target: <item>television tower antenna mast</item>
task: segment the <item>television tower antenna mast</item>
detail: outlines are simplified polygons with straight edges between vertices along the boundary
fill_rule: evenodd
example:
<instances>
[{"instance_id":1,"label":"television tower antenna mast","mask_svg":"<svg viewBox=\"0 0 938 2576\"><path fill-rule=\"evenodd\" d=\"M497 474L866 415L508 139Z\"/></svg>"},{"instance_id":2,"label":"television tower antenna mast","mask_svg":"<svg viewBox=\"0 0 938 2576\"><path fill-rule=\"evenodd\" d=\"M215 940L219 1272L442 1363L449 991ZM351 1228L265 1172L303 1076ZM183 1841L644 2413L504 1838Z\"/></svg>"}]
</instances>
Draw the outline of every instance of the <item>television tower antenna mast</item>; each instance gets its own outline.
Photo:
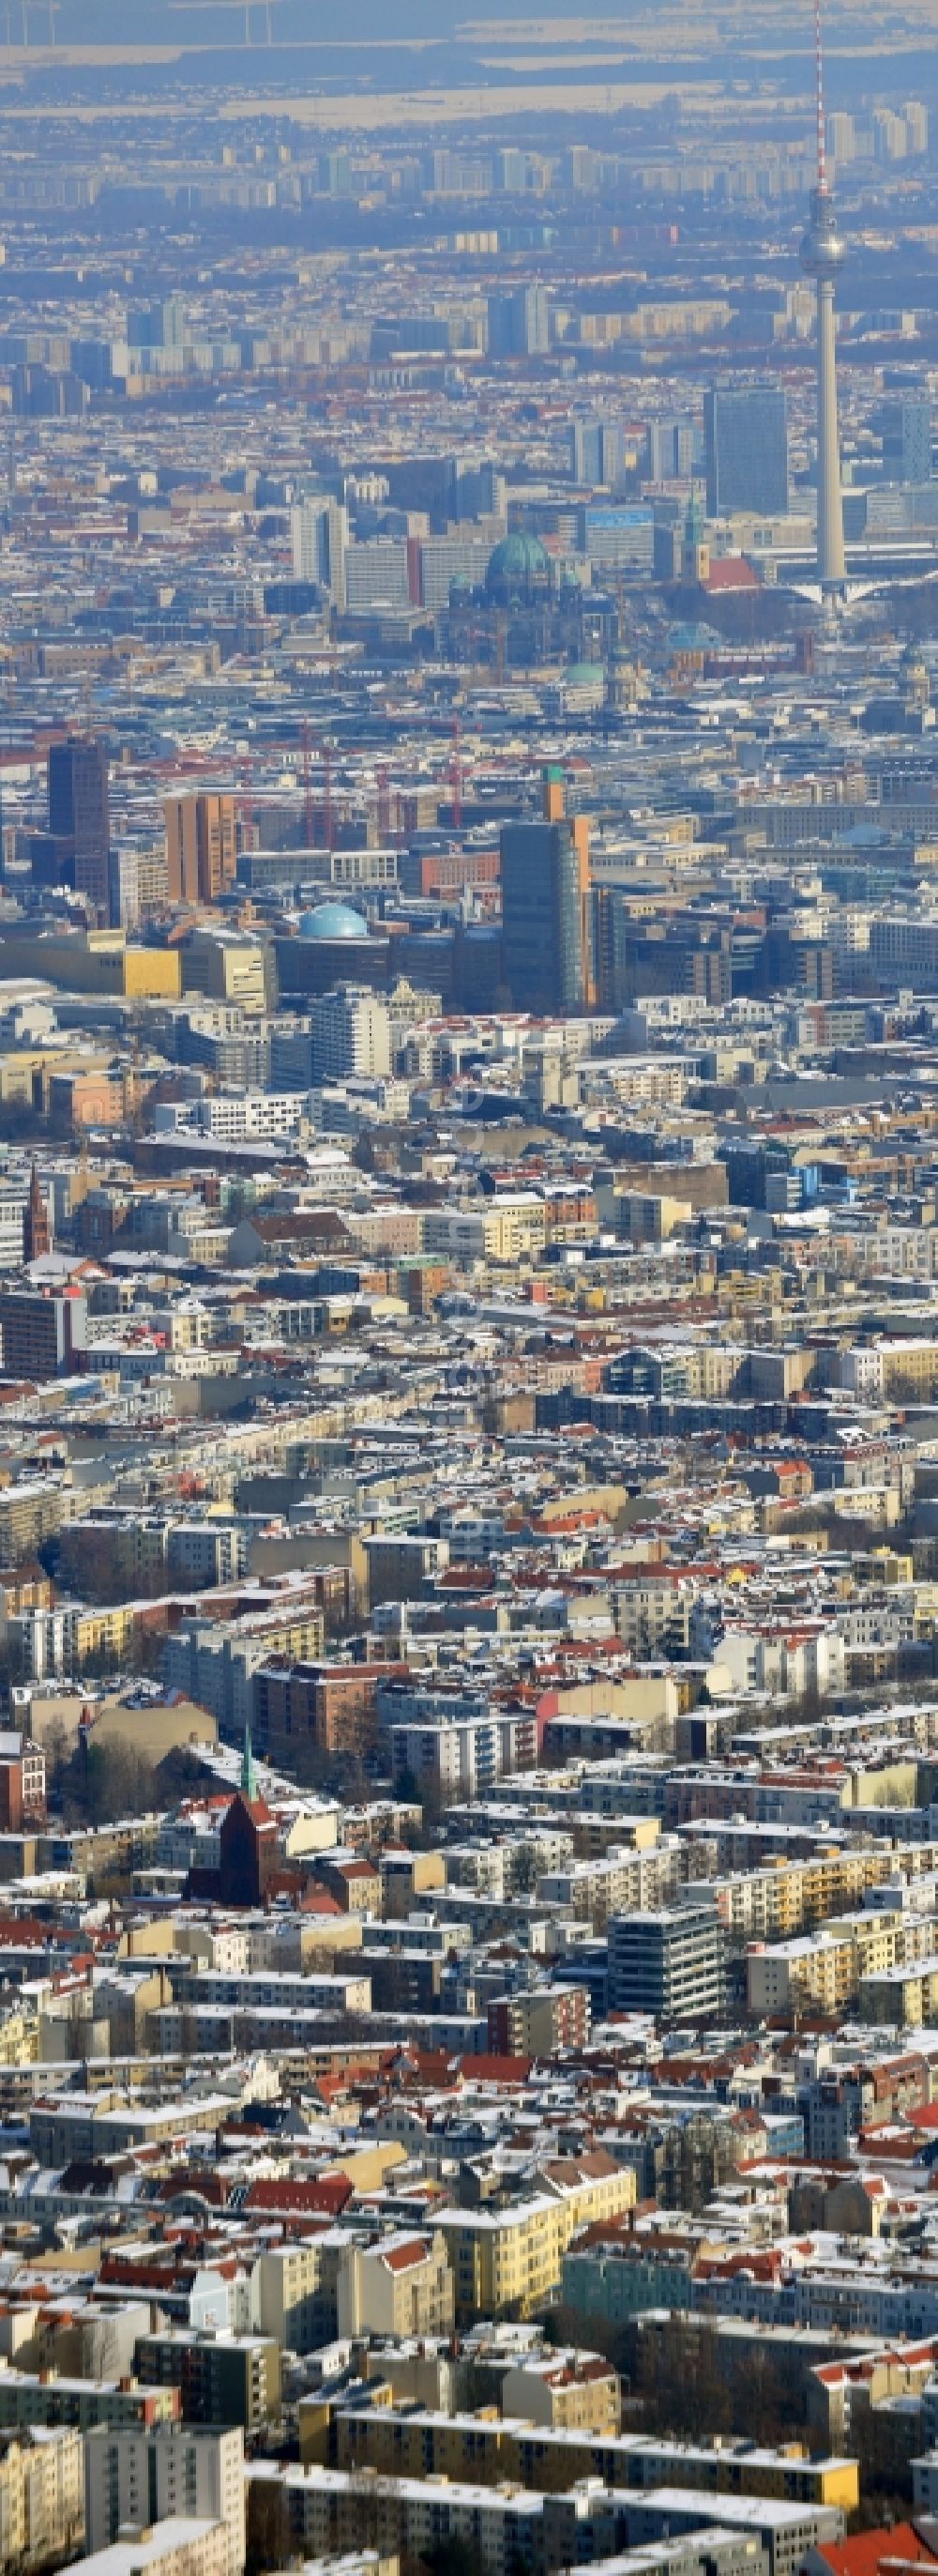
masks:
<instances>
[{"instance_id":1,"label":"television tower antenna mast","mask_svg":"<svg viewBox=\"0 0 938 2576\"><path fill-rule=\"evenodd\" d=\"M811 193L809 221L801 246L801 267L815 280L817 317L817 575L823 596L829 600L843 593L846 577L837 400L834 283L844 257L843 243L837 229L827 171L821 0L814 0L817 143L816 183Z\"/></svg>"},{"instance_id":2,"label":"television tower antenna mast","mask_svg":"<svg viewBox=\"0 0 938 2576\"><path fill-rule=\"evenodd\" d=\"M828 195L826 163L826 124L824 102L824 74L821 11L821 0L815 0L815 56L816 90L817 156L817 189L819 195Z\"/></svg>"}]
</instances>

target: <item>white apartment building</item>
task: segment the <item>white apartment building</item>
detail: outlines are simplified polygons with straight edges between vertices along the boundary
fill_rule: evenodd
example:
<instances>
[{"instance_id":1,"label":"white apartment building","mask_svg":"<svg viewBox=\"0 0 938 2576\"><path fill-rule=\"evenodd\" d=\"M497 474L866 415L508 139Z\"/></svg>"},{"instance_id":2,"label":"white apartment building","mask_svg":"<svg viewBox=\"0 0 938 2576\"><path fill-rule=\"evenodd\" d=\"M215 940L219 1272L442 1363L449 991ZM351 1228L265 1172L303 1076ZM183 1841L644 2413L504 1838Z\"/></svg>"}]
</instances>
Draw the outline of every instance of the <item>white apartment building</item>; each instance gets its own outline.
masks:
<instances>
[{"instance_id":1,"label":"white apartment building","mask_svg":"<svg viewBox=\"0 0 938 2576\"><path fill-rule=\"evenodd\" d=\"M310 1113L306 1092L255 1092L219 1093L192 1103L170 1104L156 1108L156 1130L203 1136L223 1144L268 1139L274 1140L294 1134Z\"/></svg>"},{"instance_id":2,"label":"white apartment building","mask_svg":"<svg viewBox=\"0 0 938 2576\"><path fill-rule=\"evenodd\" d=\"M332 1082L352 1076L379 1078L391 1075L390 1020L386 1002L366 988L348 986L326 993L314 1002L311 1009L312 1065L314 1082Z\"/></svg>"},{"instance_id":3,"label":"white apartment building","mask_svg":"<svg viewBox=\"0 0 938 2576\"><path fill-rule=\"evenodd\" d=\"M733 1690L771 1691L783 1696L800 1697L809 1692L824 1697L843 1687L845 1676L845 1645L839 1630L832 1626L810 1626L806 1623L790 1630L742 1625L723 1628L717 1650L720 1663L728 1668Z\"/></svg>"},{"instance_id":4,"label":"white apartment building","mask_svg":"<svg viewBox=\"0 0 938 2576\"><path fill-rule=\"evenodd\" d=\"M536 1756L536 1720L528 1713L503 1715L493 1710L486 1716L402 1724L391 1727L392 1768L396 1781L409 1776L415 1781L418 1795L426 1790L442 1799L483 1796L494 1780L518 1768L533 1766Z\"/></svg>"},{"instance_id":5,"label":"white apartment building","mask_svg":"<svg viewBox=\"0 0 938 2576\"><path fill-rule=\"evenodd\" d=\"M242 2428L203 2429L182 2422L151 2427L95 2428L85 2438L85 2503L88 2553L108 2549L128 2526L142 2532L172 2516L223 2524L227 2533L226 2576L242 2576L246 2555L244 2447Z\"/></svg>"}]
</instances>

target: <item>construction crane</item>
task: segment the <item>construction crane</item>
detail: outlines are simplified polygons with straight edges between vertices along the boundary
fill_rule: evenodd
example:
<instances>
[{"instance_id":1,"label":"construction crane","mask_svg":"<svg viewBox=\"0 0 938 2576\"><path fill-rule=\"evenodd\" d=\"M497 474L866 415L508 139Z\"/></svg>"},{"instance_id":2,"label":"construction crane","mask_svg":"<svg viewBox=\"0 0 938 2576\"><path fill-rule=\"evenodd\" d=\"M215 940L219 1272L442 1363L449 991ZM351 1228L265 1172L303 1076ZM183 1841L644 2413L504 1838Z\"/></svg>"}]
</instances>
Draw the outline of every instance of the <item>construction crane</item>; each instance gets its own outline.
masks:
<instances>
[{"instance_id":1,"label":"construction crane","mask_svg":"<svg viewBox=\"0 0 938 2576\"><path fill-rule=\"evenodd\" d=\"M295 738L266 739L254 744L251 754L240 759L240 786L234 791L242 821L249 826L253 820L254 783L268 755L286 754L297 769L303 796L305 847L317 846L317 814L322 816L324 847L334 850L338 826L346 810L344 799L335 797L333 782L333 768L336 746L331 737L324 738L321 751L323 785L319 800L314 789L312 735L308 718L302 726L300 754ZM187 780L192 782L192 793L203 783L207 793L231 793L232 761L222 749L212 752L190 749L139 762L139 774L146 779L164 783L170 791L176 782L184 792ZM36 747L0 755L0 767L36 766L44 757L50 741L66 739L64 732L36 736ZM398 798L398 837L401 831L400 802Z\"/></svg>"}]
</instances>

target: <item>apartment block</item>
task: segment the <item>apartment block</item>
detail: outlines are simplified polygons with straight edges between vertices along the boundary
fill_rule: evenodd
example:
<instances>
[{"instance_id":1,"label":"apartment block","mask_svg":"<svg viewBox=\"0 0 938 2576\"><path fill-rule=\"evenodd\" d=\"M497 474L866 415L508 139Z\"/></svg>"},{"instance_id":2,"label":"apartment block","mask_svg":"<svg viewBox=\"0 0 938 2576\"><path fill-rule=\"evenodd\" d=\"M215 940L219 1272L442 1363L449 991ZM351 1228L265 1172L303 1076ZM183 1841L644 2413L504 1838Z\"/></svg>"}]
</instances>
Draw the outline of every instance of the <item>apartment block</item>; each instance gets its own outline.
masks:
<instances>
[{"instance_id":1,"label":"apartment block","mask_svg":"<svg viewBox=\"0 0 938 2576\"><path fill-rule=\"evenodd\" d=\"M106 2550L129 2527L140 2532L171 2517L196 2518L223 2525L228 2537L227 2576L242 2576L246 2549L245 2522L244 2442L242 2429L202 2430L178 2422L148 2430L141 2428L114 2431L101 2427L85 2437L85 2518L89 2551Z\"/></svg>"}]
</instances>

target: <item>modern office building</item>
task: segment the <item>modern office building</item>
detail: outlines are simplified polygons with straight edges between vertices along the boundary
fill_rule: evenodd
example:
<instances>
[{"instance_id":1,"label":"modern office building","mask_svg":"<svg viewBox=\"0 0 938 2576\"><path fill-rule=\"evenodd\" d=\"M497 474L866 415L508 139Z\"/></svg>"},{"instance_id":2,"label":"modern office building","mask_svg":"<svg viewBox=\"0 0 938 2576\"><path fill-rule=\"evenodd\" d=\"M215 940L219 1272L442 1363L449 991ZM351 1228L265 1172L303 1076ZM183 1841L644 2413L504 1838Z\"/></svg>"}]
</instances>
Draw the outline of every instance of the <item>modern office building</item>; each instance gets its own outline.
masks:
<instances>
[{"instance_id":1,"label":"modern office building","mask_svg":"<svg viewBox=\"0 0 938 2576\"><path fill-rule=\"evenodd\" d=\"M352 192L352 173L349 153L343 146L320 153L318 157L318 181L320 190L331 196L349 196Z\"/></svg>"},{"instance_id":2,"label":"modern office building","mask_svg":"<svg viewBox=\"0 0 938 2576\"><path fill-rule=\"evenodd\" d=\"M487 314L488 347L490 355L497 357L541 355L548 351L550 344L550 308L546 288L534 283L510 295L488 297Z\"/></svg>"},{"instance_id":3,"label":"modern office building","mask_svg":"<svg viewBox=\"0 0 938 2576\"><path fill-rule=\"evenodd\" d=\"M213 906L235 883L237 855L236 803L233 794L201 793L168 797L165 804L167 877L169 901Z\"/></svg>"},{"instance_id":4,"label":"modern office building","mask_svg":"<svg viewBox=\"0 0 938 2576\"><path fill-rule=\"evenodd\" d=\"M0 1296L0 1364L6 1377L41 1382L72 1371L83 1364L87 1338L87 1310L85 1298L70 1289L58 1294L10 1290Z\"/></svg>"},{"instance_id":5,"label":"modern office building","mask_svg":"<svg viewBox=\"0 0 938 2576\"><path fill-rule=\"evenodd\" d=\"M345 605L345 556L349 541L348 517L344 506L328 495L310 496L297 504L291 512L291 534L294 576L299 580L318 582L338 607Z\"/></svg>"},{"instance_id":6,"label":"modern office building","mask_svg":"<svg viewBox=\"0 0 938 2576\"><path fill-rule=\"evenodd\" d=\"M185 305L181 297L174 295L155 302L147 308L127 311L127 336L129 347L137 349L183 350L186 338L187 320Z\"/></svg>"},{"instance_id":7,"label":"modern office building","mask_svg":"<svg viewBox=\"0 0 938 2576\"><path fill-rule=\"evenodd\" d=\"M782 389L768 385L745 387L711 387L706 393L704 406L707 506L708 516L715 517L734 509L775 515L787 511L789 504L789 450L786 394Z\"/></svg>"},{"instance_id":8,"label":"modern office building","mask_svg":"<svg viewBox=\"0 0 938 2576\"><path fill-rule=\"evenodd\" d=\"M901 473L903 482L915 485L929 482L932 474L932 401L927 389L906 396L901 402Z\"/></svg>"},{"instance_id":9,"label":"modern office building","mask_svg":"<svg viewBox=\"0 0 938 2576\"><path fill-rule=\"evenodd\" d=\"M379 1077L390 1074L390 1023L387 1005L367 987L354 986L337 988L318 997L311 1010L313 1082L332 1082L356 1075Z\"/></svg>"},{"instance_id":10,"label":"modern office building","mask_svg":"<svg viewBox=\"0 0 938 2576\"><path fill-rule=\"evenodd\" d=\"M576 484L590 488L615 486L621 475L623 443L620 423L599 415L576 420L571 424L570 439L571 471Z\"/></svg>"},{"instance_id":11,"label":"modern office building","mask_svg":"<svg viewBox=\"0 0 938 2576\"><path fill-rule=\"evenodd\" d=\"M581 548L601 577L626 572L650 572L654 559L654 516L652 508L646 503L622 503L611 500L580 505L578 534Z\"/></svg>"},{"instance_id":12,"label":"modern office building","mask_svg":"<svg viewBox=\"0 0 938 2576\"><path fill-rule=\"evenodd\" d=\"M503 975L516 1008L540 1012L582 1010L591 995L588 826L585 818L570 819L564 814L561 779L551 775L546 783L544 820L506 824L501 833Z\"/></svg>"},{"instance_id":13,"label":"modern office building","mask_svg":"<svg viewBox=\"0 0 938 2576\"><path fill-rule=\"evenodd\" d=\"M49 832L58 840L74 844L75 887L102 920L107 920L109 907L109 809L108 756L105 744L97 740L73 737L50 748L48 763Z\"/></svg>"},{"instance_id":14,"label":"modern office building","mask_svg":"<svg viewBox=\"0 0 938 2576\"><path fill-rule=\"evenodd\" d=\"M651 422L649 429L649 472L652 482L665 482L685 479L695 470L700 454L700 438L697 424L691 419L673 417Z\"/></svg>"},{"instance_id":15,"label":"modern office building","mask_svg":"<svg viewBox=\"0 0 938 2576\"><path fill-rule=\"evenodd\" d=\"M414 602L419 572L419 547L404 536L377 536L364 542L350 545L345 556L345 606L349 612L366 611L376 607L406 608Z\"/></svg>"},{"instance_id":16,"label":"modern office building","mask_svg":"<svg viewBox=\"0 0 938 2576\"><path fill-rule=\"evenodd\" d=\"M689 1907L685 1910L638 1912L613 1918L609 1926L609 2000L611 2009L651 2014L656 2018L705 2020L720 2013L725 1998L726 1937L715 1910Z\"/></svg>"},{"instance_id":17,"label":"modern office building","mask_svg":"<svg viewBox=\"0 0 938 2576\"><path fill-rule=\"evenodd\" d=\"M252 1016L264 1014L276 1005L276 973L271 942L246 931L208 925L194 929L186 939L182 954L185 992L200 992L209 1000L217 1001Z\"/></svg>"}]
</instances>

